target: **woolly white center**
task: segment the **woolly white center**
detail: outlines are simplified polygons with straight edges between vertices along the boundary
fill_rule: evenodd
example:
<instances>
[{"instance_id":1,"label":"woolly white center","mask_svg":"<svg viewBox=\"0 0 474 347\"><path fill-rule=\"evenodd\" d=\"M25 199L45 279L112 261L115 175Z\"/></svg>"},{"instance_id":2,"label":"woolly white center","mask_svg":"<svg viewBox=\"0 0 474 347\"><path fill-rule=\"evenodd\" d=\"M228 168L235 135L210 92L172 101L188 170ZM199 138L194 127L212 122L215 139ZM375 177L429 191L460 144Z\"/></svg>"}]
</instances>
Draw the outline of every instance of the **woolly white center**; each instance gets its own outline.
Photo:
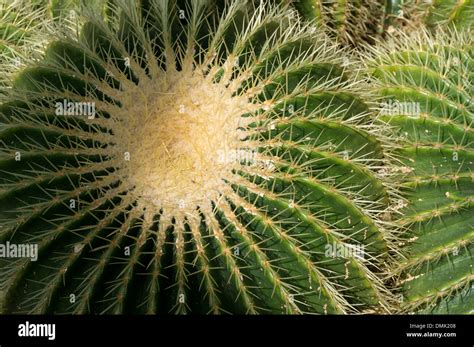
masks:
<instances>
[{"instance_id":1,"label":"woolly white center","mask_svg":"<svg viewBox=\"0 0 474 347\"><path fill-rule=\"evenodd\" d=\"M118 156L123 155L122 173L128 183L134 186L133 193L140 202L160 208L193 210L202 203L217 199L224 191L227 186L226 180L232 179L232 171L244 161L251 161L254 151L248 140L248 125L253 119L244 115L252 110L251 104L246 97L232 95L232 91L223 83L217 83L209 77L205 77L198 73L171 71L139 84L122 99L123 106L114 123L113 129L117 142Z\"/></svg>"}]
</instances>

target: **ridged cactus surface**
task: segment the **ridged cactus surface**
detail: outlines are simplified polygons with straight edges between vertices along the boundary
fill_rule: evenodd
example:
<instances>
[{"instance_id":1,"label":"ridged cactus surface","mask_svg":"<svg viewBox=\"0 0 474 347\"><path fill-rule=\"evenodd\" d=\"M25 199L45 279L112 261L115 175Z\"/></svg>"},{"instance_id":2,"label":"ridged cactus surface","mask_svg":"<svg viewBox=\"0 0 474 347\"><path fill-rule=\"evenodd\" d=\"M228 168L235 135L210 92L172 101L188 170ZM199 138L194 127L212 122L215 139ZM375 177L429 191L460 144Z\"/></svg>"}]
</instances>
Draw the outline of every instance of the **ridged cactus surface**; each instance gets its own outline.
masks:
<instances>
[{"instance_id":1,"label":"ridged cactus surface","mask_svg":"<svg viewBox=\"0 0 474 347\"><path fill-rule=\"evenodd\" d=\"M433 30L440 28L455 28L465 30L472 29L474 21L474 0L392 0L395 10L400 15L392 21L395 27L402 28L406 31L417 31L426 28Z\"/></svg>"},{"instance_id":2,"label":"ridged cactus surface","mask_svg":"<svg viewBox=\"0 0 474 347\"><path fill-rule=\"evenodd\" d=\"M443 313L474 313L474 243L474 127L474 47L471 35L454 31L447 31L434 34L422 33L404 37L383 48L375 48L375 57L369 64L373 78L373 88L378 90L384 101L383 117L398 130L402 141L398 154L401 161L399 170L403 175L402 193L407 198L400 201L399 224L406 229L406 236L401 245L404 258L395 266L394 273L397 277L402 301L401 308L402 312Z\"/></svg>"},{"instance_id":3,"label":"ridged cactus surface","mask_svg":"<svg viewBox=\"0 0 474 347\"><path fill-rule=\"evenodd\" d=\"M385 1L359 0L291 0L287 1L281 0L279 1L292 3L303 17L328 27L331 34L342 44L356 46L364 42L374 42L374 39L382 33L384 29L385 9Z\"/></svg>"},{"instance_id":4,"label":"ridged cactus surface","mask_svg":"<svg viewBox=\"0 0 474 347\"><path fill-rule=\"evenodd\" d=\"M25 61L41 57L45 37L43 36L49 23L44 17L46 12L43 9L37 8L29 2L0 0L0 88L7 86L11 74L16 70L25 65ZM3 94L3 90L0 90L0 94Z\"/></svg>"},{"instance_id":5,"label":"ridged cactus surface","mask_svg":"<svg viewBox=\"0 0 474 347\"><path fill-rule=\"evenodd\" d=\"M131 1L113 8L108 22L90 14L79 36L65 35L49 45L44 61L19 73L5 103L0 107L0 213L2 242L39 244L38 262L27 259L0 259L0 280L4 313L321 313L389 312L392 298L381 279L393 237L386 231L393 189L381 180L387 172L386 130L364 101L366 86L356 80L356 70L319 28L293 20L295 13L287 8L233 1L224 6L208 1ZM93 113L67 109L70 104L94 107ZM451 199L464 198L453 190Z\"/></svg>"},{"instance_id":6,"label":"ridged cactus surface","mask_svg":"<svg viewBox=\"0 0 474 347\"><path fill-rule=\"evenodd\" d=\"M474 0L434 0L428 8L427 24L433 26L454 26L460 28L473 28L474 20Z\"/></svg>"}]
</instances>

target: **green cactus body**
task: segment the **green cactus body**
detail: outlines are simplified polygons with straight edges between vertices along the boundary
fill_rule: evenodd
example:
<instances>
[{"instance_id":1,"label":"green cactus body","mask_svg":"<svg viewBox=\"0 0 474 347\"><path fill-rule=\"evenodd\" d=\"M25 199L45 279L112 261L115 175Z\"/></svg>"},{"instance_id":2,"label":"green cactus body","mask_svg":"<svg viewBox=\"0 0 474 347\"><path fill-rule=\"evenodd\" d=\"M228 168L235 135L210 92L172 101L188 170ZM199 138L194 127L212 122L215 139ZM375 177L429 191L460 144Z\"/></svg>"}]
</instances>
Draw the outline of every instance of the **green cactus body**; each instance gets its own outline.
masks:
<instances>
[{"instance_id":1,"label":"green cactus body","mask_svg":"<svg viewBox=\"0 0 474 347\"><path fill-rule=\"evenodd\" d=\"M429 1L423 0L399 0L394 2L400 15L387 18L389 23L398 29L402 28L406 32L411 32L421 30L428 28L435 31L438 28L456 28L459 30L471 30L474 22L474 1L470 0L433 0Z\"/></svg>"},{"instance_id":2,"label":"green cactus body","mask_svg":"<svg viewBox=\"0 0 474 347\"><path fill-rule=\"evenodd\" d=\"M301 15L307 19L326 25L330 31L341 43L356 46L364 42L369 42L373 43L375 38L383 32L385 11L383 2L367 0L299 0L297 1L291 1L298 10Z\"/></svg>"},{"instance_id":3,"label":"green cactus body","mask_svg":"<svg viewBox=\"0 0 474 347\"><path fill-rule=\"evenodd\" d=\"M6 94L5 90L11 87L13 77L17 71L43 58L45 48L52 38L51 32L64 32L69 31L74 32L78 31L83 23L79 21L74 10L80 9L80 1L70 0L66 1L26 0L0 0L0 96ZM90 10L96 13L103 10L103 15L106 16L106 3L98 0Z\"/></svg>"},{"instance_id":4,"label":"green cactus body","mask_svg":"<svg viewBox=\"0 0 474 347\"><path fill-rule=\"evenodd\" d=\"M44 61L19 73L9 97L0 110L1 170L0 193L1 243L38 244L38 262L22 258L0 258L0 279L4 313L312 313L389 312L392 298L380 280L392 241L385 229L393 189L382 181L387 166L385 129L362 100L364 86L342 67L346 63L330 39L311 25L288 21L293 17L291 10L262 4L257 8L236 0L219 13L210 1L177 2L159 0L136 5L134 0L112 12L121 16L107 22L91 17L78 37L65 37L49 45ZM67 101L95 107L95 114L70 109Z\"/></svg>"},{"instance_id":5,"label":"green cactus body","mask_svg":"<svg viewBox=\"0 0 474 347\"><path fill-rule=\"evenodd\" d=\"M115 0L96 0L92 1L78 0L40 0L45 3L39 5L45 8L47 8L50 15L53 19L62 21L66 20L70 20L74 21L77 20L77 14L75 13L80 13L82 8L87 7L87 10L92 12L96 14L100 14L104 19L107 19L109 15L113 15L110 11Z\"/></svg>"},{"instance_id":6,"label":"green cactus body","mask_svg":"<svg viewBox=\"0 0 474 347\"><path fill-rule=\"evenodd\" d=\"M35 8L31 3L13 2L0 0L0 87L7 86L12 72L25 65L25 61L40 58L44 41L42 34L45 32L49 22L43 18L45 13L44 10ZM0 90L1 95L4 90Z\"/></svg>"},{"instance_id":7,"label":"green cactus body","mask_svg":"<svg viewBox=\"0 0 474 347\"><path fill-rule=\"evenodd\" d=\"M36 13L32 7L26 9L18 3L11 3L0 1L0 57L7 55L14 55L15 51L15 47L21 47L31 43L31 37L37 29L42 11L36 11Z\"/></svg>"},{"instance_id":8,"label":"green cactus body","mask_svg":"<svg viewBox=\"0 0 474 347\"><path fill-rule=\"evenodd\" d=\"M472 39L467 32L463 34L451 31L434 35L424 33L403 38L383 51L376 49L376 56L370 64L375 87L385 101L391 100L399 102L382 110L385 119L398 130L402 139L402 147L398 152L402 163L399 168L404 175L403 191L407 201L401 200L399 205L400 211L399 223L407 229L407 236L403 246L404 259L398 263L394 271L403 296L402 308L403 312L446 313L474 313L474 295L472 291L474 272L473 244L474 238L474 130L472 126L474 117L473 86L474 49Z\"/></svg>"},{"instance_id":9,"label":"green cactus body","mask_svg":"<svg viewBox=\"0 0 474 347\"><path fill-rule=\"evenodd\" d=\"M436 26L440 25L447 26L454 26L458 28L472 28L474 21L474 0L434 0L428 9L428 15L426 19L426 23L431 26Z\"/></svg>"}]
</instances>

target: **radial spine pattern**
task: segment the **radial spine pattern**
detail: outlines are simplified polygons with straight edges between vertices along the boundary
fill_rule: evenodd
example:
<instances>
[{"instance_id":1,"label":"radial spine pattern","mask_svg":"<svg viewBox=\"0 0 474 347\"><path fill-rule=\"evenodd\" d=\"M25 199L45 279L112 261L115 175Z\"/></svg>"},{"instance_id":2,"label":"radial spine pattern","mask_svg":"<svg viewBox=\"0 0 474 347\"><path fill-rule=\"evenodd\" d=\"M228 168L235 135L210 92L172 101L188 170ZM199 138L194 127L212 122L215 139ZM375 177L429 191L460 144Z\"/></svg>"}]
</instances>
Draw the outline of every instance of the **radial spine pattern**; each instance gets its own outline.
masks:
<instances>
[{"instance_id":1,"label":"radial spine pattern","mask_svg":"<svg viewBox=\"0 0 474 347\"><path fill-rule=\"evenodd\" d=\"M362 100L365 86L354 79L356 68L338 54L337 48L316 26L290 20L296 14L288 8L234 1L224 6L208 1L130 1L111 8L108 23L96 18L90 12L79 36L64 35L48 47L44 61L17 74L12 91L0 109L0 172L0 241L15 244L38 244L38 260L0 258L0 279L4 312L31 313L320 313L389 312L392 298L381 283L392 238L385 230L392 212L389 206L395 190L380 180L387 172L385 127Z\"/></svg>"}]
</instances>

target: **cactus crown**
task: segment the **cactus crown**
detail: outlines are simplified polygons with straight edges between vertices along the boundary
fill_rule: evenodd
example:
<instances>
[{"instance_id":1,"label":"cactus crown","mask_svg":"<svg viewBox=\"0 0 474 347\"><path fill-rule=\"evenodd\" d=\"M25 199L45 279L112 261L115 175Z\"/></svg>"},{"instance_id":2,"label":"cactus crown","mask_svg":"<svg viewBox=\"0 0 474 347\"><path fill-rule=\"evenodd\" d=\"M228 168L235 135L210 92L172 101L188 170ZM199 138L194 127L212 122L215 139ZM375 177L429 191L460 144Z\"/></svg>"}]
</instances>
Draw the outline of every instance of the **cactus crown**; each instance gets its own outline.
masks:
<instances>
[{"instance_id":1,"label":"cactus crown","mask_svg":"<svg viewBox=\"0 0 474 347\"><path fill-rule=\"evenodd\" d=\"M85 11L88 20L78 37L66 32L47 48L44 61L18 74L8 101L1 107L3 148L0 163L6 175L2 178L1 217L6 224L0 236L13 242L39 243L41 265L21 259L5 260L0 273L6 312L95 312L102 313L143 312L332 313L389 311L392 299L381 280L393 236L385 231L394 188L382 181L388 160L386 129L363 100L364 84L345 68L354 64L314 25L290 20L296 16L290 8L235 1L219 10L208 1L179 2L161 0L111 7L111 19L107 22Z\"/></svg>"}]
</instances>

